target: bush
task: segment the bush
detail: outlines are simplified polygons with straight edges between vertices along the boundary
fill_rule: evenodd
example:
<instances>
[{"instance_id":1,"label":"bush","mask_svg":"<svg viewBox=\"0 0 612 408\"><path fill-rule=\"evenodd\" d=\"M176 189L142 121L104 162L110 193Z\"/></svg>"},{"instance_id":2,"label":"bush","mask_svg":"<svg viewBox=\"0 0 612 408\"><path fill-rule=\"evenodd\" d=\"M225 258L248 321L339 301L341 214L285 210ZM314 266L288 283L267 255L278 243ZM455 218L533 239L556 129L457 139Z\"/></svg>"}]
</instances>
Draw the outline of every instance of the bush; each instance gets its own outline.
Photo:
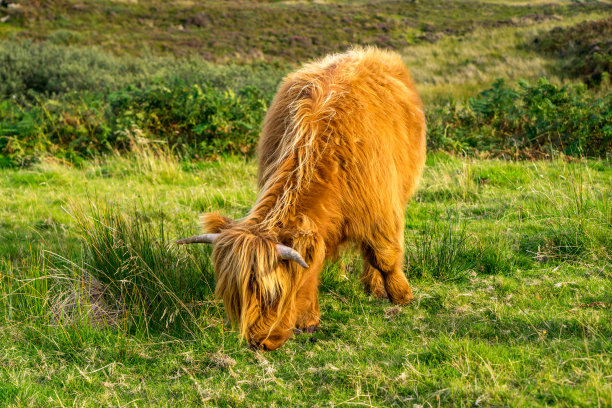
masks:
<instances>
[{"instance_id":1,"label":"bush","mask_svg":"<svg viewBox=\"0 0 612 408\"><path fill-rule=\"evenodd\" d=\"M236 93L230 90L221 92L210 87L203 88L197 85L189 86L185 84L171 88L159 85L141 89L133 89L115 93L110 95L110 110L117 133L117 141L124 145L134 137L132 129L141 129L150 137L161 136L164 142L172 147L207 156L224 152L230 153L249 154L253 152L259 135L259 129L266 110L264 95L258 88L247 87Z\"/></svg>"},{"instance_id":2,"label":"bush","mask_svg":"<svg viewBox=\"0 0 612 408\"><path fill-rule=\"evenodd\" d=\"M602 98L596 98L582 85L555 86L542 78L535 86L522 81L515 87L510 86L503 80L497 80L492 87L482 92L463 106L452 102L432 108L428 115L429 137L428 141L430 149L441 149L473 154L522 159L550 157L559 152L569 155L580 155L606 157L610 152L612 137L612 95L608 94Z\"/></svg>"},{"instance_id":3,"label":"bush","mask_svg":"<svg viewBox=\"0 0 612 408\"><path fill-rule=\"evenodd\" d=\"M51 95L73 91L102 90L106 87L115 88L126 76L131 77L139 72L138 67L128 64L122 64L120 59L116 58L92 48L84 49L61 46L50 43L36 44L28 41L22 42L7 41L0 44L0 98L6 98L14 96L33 99L33 95Z\"/></svg>"},{"instance_id":4,"label":"bush","mask_svg":"<svg viewBox=\"0 0 612 408\"><path fill-rule=\"evenodd\" d=\"M48 154L60 157L70 158L90 156L108 151L112 148L112 129L106 121L104 101L89 94L72 94L71 98L38 100L31 102L20 103L15 100L5 100L0 102L0 151L10 162L18 164L27 164L41 155Z\"/></svg>"},{"instance_id":5,"label":"bush","mask_svg":"<svg viewBox=\"0 0 612 408\"><path fill-rule=\"evenodd\" d=\"M159 141L188 154L206 156L222 153L250 154L254 149L267 102L271 99L284 70L279 64L264 64L216 66L200 59L177 60L170 57L115 57L96 48L76 48L48 43L5 41L0 47L0 165L25 165L45 153L74 161L115 150L126 150L134 140L145 139Z\"/></svg>"},{"instance_id":6,"label":"bush","mask_svg":"<svg viewBox=\"0 0 612 408\"><path fill-rule=\"evenodd\" d=\"M178 85L171 88L160 85L153 85L143 88L125 88L105 96L88 93L69 93L57 99L41 99L20 103L15 100L0 101L0 152L14 164L27 164L43 153L74 160L115 151L128 150L133 142L140 143L143 139L157 141L190 155L210 156L221 153L250 154L254 151L266 106L264 94L256 88L247 87L236 93L230 90L222 91L209 87Z\"/></svg>"},{"instance_id":7,"label":"bush","mask_svg":"<svg viewBox=\"0 0 612 408\"><path fill-rule=\"evenodd\" d=\"M75 161L116 150L128 150L132 143L156 141L187 155L209 157L224 153L249 155L254 151L263 117L285 68L278 65L266 64L216 66L199 59L180 60L158 57L139 58L113 56L94 48L83 49L51 44L8 41L0 45L0 165L24 165L43 155L52 155ZM582 86L556 86L542 80L534 86L521 81L515 88L500 80L463 106L452 102L436 104L428 109L429 148L465 153L523 159L549 157L559 152L571 155L607 156L610 151L612 94L598 99Z\"/></svg>"},{"instance_id":8,"label":"bush","mask_svg":"<svg viewBox=\"0 0 612 408\"><path fill-rule=\"evenodd\" d=\"M219 89L206 84L200 85L176 79L166 84L155 83L140 87L128 86L105 95L88 92L72 92L53 98L36 97L33 102L11 99L0 102L0 151L4 157L4 163L27 164L43 153L74 160L116 150L125 152L134 142L155 141L187 155L209 157L224 153L249 155L254 152L269 96L257 87L248 86L236 92L230 89ZM612 94L597 99L582 86L556 86L542 79L536 86L520 81L517 87L509 86L501 79L464 105L449 102L428 108L428 142L430 150L446 150L465 154L503 157L515 159L529 159L551 157L558 153L604 157L609 155L612 138Z\"/></svg>"}]
</instances>

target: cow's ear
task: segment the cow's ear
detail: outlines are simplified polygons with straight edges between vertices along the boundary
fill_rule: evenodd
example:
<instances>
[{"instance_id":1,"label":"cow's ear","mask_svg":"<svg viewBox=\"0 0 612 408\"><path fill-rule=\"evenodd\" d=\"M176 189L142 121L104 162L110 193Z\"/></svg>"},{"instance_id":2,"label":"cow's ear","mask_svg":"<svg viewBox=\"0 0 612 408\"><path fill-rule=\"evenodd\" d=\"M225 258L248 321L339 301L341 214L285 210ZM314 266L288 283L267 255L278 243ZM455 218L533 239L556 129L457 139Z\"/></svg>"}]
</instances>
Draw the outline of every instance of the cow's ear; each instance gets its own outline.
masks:
<instances>
[{"instance_id":1,"label":"cow's ear","mask_svg":"<svg viewBox=\"0 0 612 408\"><path fill-rule=\"evenodd\" d=\"M201 220L203 227L204 233L218 233L222 230L227 228L231 226L234 222L234 220L224 216L214 213L208 213L201 216Z\"/></svg>"}]
</instances>

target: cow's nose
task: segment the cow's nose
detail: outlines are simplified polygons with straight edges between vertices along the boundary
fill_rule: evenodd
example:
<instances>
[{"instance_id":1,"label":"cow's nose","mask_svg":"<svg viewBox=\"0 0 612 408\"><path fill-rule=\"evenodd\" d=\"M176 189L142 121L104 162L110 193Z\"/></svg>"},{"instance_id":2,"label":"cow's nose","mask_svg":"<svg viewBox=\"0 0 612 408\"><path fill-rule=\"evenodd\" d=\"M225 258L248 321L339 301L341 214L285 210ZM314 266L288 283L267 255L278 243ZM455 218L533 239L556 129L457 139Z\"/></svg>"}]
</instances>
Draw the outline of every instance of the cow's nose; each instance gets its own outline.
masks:
<instances>
[{"instance_id":1,"label":"cow's nose","mask_svg":"<svg viewBox=\"0 0 612 408\"><path fill-rule=\"evenodd\" d=\"M275 350L281 346L285 343L289 336L289 335L278 334L274 334L269 336L266 338L259 340L253 340L251 343L251 347L254 349L262 349L268 351Z\"/></svg>"},{"instance_id":2,"label":"cow's nose","mask_svg":"<svg viewBox=\"0 0 612 408\"><path fill-rule=\"evenodd\" d=\"M284 342L284 340L276 339L278 340L269 339L265 339L260 345L260 347L264 350L268 351L272 351L280 347Z\"/></svg>"}]
</instances>

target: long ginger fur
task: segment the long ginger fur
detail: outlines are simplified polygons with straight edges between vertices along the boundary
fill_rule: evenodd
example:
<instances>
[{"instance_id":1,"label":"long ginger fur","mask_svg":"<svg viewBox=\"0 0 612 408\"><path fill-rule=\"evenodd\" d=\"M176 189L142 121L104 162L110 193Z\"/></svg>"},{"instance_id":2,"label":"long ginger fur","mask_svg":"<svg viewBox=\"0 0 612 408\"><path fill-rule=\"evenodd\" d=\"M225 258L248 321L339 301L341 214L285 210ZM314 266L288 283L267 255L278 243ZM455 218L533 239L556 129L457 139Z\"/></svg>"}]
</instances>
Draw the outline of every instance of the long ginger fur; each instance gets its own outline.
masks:
<instances>
[{"instance_id":1,"label":"long ginger fur","mask_svg":"<svg viewBox=\"0 0 612 408\"><path fill-rule=\"evenodd\" d=\"M306 329L319 324L317 293L319 274L326 258L336 257L341 246L348 241L356 242L361 251L365 266L361 278L367 290L401 304L412 301L412 293L402 270L404 213L408 199L416 189L425 161L425 118L420 98L408 71L397 54L367 47L331 56L307 65L284 79L266 115L258 148L260 194L249 214L242 219L234 221L216 214L206 214L203 218L205 233L220 232L213 253L217 281L216 295L222 299L230 320L238 325L243 336L253 345L273 349L281 345L290 335L293 328ZM294 262L281 260L274 248L278 242L298 251L309 265L306 270Z\"/></svg>"}]
</instances>

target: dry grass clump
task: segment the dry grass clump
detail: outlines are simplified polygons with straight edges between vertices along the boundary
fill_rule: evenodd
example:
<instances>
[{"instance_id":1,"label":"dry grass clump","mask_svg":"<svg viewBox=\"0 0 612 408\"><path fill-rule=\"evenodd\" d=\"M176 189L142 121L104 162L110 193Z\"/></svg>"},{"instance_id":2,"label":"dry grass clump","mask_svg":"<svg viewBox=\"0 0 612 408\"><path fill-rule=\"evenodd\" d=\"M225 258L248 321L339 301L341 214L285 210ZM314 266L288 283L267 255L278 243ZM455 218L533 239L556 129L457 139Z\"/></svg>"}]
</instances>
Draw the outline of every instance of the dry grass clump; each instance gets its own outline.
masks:
<instances>
[{"instance_id":1,"label":"dry grass clump","mask_svg":"<svg viewBox=\"0 0 612 408\"><path fill-rule=\"evenodd\" d=\"M50 299L50 309L52 322L59 325L71 325L83 322L93 327L104 328L117 328L121 327L123 323L122 312L119 302L112 298L112 294L108 285L103 285L100 281L90 276L67 285Z\"/></svg>"},{"instance_id":2,"label":"dry grass clump","mask_svg":"<svg viewBox=\"0 0 612 408\"><path fill-rule=\"evenodd\" d=\"M228 355L221 352L217 352L209 355L209 360L212 365L223 370L228 370L236 365L236 360Z\"/></svg>"}]
</instances>

